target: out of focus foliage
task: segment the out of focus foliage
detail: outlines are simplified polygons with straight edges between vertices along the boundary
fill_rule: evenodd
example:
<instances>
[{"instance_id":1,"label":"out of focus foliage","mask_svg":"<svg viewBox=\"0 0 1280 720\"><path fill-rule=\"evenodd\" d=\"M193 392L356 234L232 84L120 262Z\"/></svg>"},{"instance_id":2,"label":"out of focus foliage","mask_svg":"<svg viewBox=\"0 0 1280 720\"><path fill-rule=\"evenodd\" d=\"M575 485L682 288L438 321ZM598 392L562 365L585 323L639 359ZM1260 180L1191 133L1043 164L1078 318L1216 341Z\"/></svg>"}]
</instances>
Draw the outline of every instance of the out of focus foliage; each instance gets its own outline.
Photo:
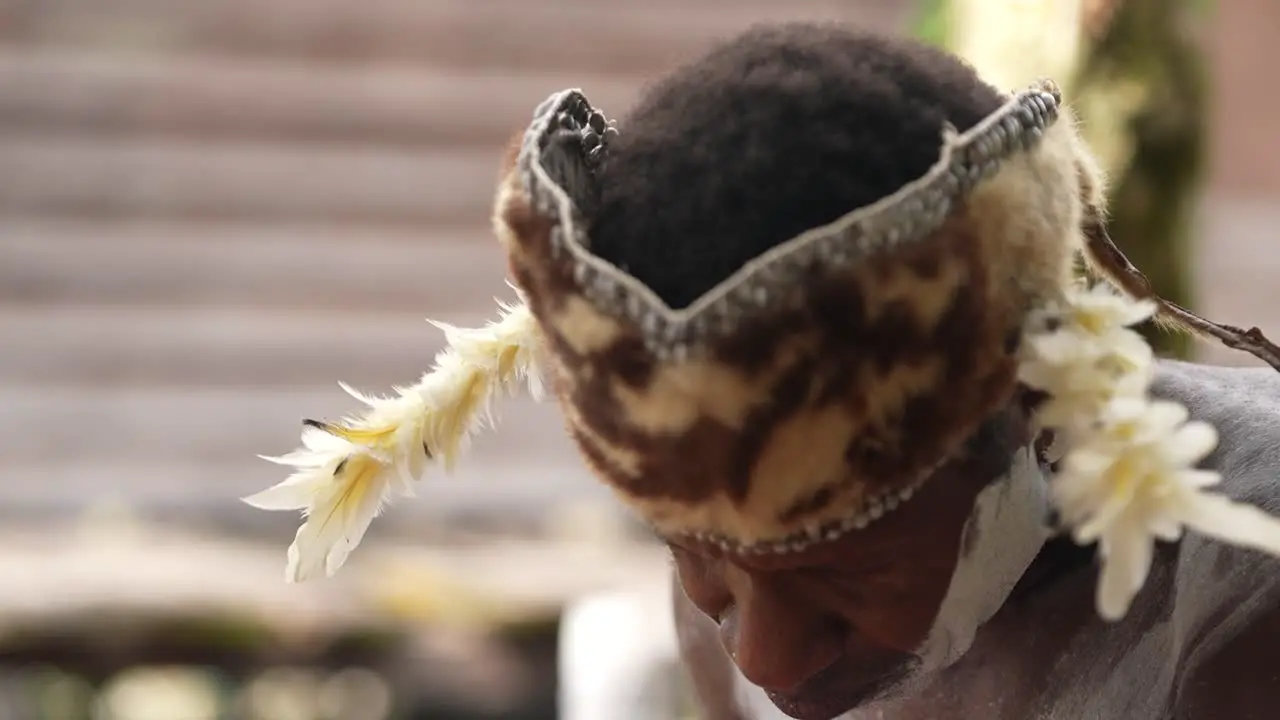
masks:
<instances>
[{"instance_id":1,"label":"out of focus foliage","mask_svg":"<svg viewBox=\"0 0 1280 720\"><path fill-rule=\"evenodd\" d=\"M1110 233L1118 245L1151 279L1160 295L1184 305L1195 306L1191 285L1191 246L1205 162L1208 88L1205 60L1191 28L1213 9L1209 0L920 0L915 31L924 40L946 47L974 63L980 73L998 84L1024 84L1041 75L1057 79L1081 121L1081 129L1109 176ZM1190 338L1151 328L1148 336L1162 354L1185 357L1191 350Z\"/></svg>"}]
</instances>

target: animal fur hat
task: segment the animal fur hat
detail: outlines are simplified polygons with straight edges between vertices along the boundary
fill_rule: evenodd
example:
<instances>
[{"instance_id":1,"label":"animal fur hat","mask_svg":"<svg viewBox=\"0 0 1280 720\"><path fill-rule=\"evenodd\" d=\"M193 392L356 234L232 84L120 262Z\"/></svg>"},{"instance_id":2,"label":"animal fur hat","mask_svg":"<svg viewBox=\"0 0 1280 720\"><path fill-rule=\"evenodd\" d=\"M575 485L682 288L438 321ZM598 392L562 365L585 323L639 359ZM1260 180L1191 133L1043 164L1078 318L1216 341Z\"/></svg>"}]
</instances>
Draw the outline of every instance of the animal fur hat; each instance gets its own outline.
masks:
<instances>
[{"instance_id":1,"label":"animal fur hat","mask_svg":"<svg viewBox=\"0 0 1280 720\"><path fill-rule=\"evenodd\" d=\"M1154 450L1149 497L1131 488L1117 507L1116 465L1141 444L1134 426L1164 422L1152 448L1192 426L1147 397L1152 359L1149 347L1127 326L1153 314L1273 359L1272 346L1257 336L1210 323L1159 298L1106 237L1102 179L1053 82L1006 94L986 84L955 57L914 43L824 26L798 24L757 28L716 48L658 84L625 121L615 124L579 90L558 91L537 107L504 168L493 216L521 301L488 329L447 329L451 345L421 382L389 398L366 398L368 412L338 423L310 421L302 450L278 460L298 469L293 478L249 501L265 508L303 507L312 513L291 550L291 579L339 566L381 504L439 458L449 464L469 431L484 419L492 396L524 376L545 380L585 461L621 500L664 535L693 536L741 552L787 552L864 527L902 503L1023 387L1047 394L1038 421L1063 441L1064 491L1054 496L1068 528L1113 555L1120 520L1139 522L1136 507L1187 480L1199 457L1176 462ZM1123 292L1080 282L1076 262L1088 259ZM1132 595L1133 572L1111 583L1109 616ZM315 518L342 506L358 530L336 530ZM363 483L363 505L339 498L354 483Z\"/></svg>"},{"instance_id":2,"label":"animal fur hat","mask_svg":"<svg viewBox=\"0 0 1280 720\"><path fill-rule=\"evenodd\" d=\"M574 439L592 469L663 533L692 534L734 545L791 544L865 524L908 494L1014 392L1019 334L1029 312L1069 287L1083 213L1074 137L1068 123L1058 123L1058 91L1047 83L994 104L996 109L959 130L949 116L932 128L932 163L904 186L786 239L756 256L687 303L676 307L598 247L639 255L664 252L664 243L593 238L593 212L627 213L626 203L639 202L655 213L672 212L642 195L693 193L672 176L669 185L626 197L601 197L614 144L605 117L577 90L558 93L540 107L498 199L497 222L515 277L542 332L548 373ZM665 119L677 127L656 129L671 144L657 151L694 153L701 142L698 109ZM906 119L913 110L908 93L888 91L881 113ZM850 84L899 83L894 73L869 69ZM970 88L949 86L944 78L923 78L939 99ZM852 48L888 53L892 45L847 39ZM750 122L765 114L748 110L740 121L727 112L719 123ZM761 128L767 132L824 132L802 126ZM690 168L685 185L718 168ZM830 37L817 54L841 50ZM702 212L733 213L734 208L710 206ZM703 242L685 229L682 242ZM766 35L756 42L786 42Z\"/></svg>"}]
</instances>

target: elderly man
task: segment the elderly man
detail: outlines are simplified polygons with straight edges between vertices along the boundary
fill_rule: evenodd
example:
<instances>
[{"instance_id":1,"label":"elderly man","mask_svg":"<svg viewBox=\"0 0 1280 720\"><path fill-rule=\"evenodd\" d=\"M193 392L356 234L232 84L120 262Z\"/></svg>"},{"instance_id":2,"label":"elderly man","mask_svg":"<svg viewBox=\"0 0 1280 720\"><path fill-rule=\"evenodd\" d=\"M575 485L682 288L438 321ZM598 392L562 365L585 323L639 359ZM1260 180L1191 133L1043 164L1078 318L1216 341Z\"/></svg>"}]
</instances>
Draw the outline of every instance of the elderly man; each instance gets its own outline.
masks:
<instances>
[{"instance_id":1,"label":"elderly man","mask_svg":"<svg viewBox=\"0 0 1280 720\"><path fill-rule=\"evenodd\" d=\"M1280 567L1259 549L1280 555L1280 524L1261 511L1280 505L1272 473L1280 466L1280 380L1271 369L1231 370L1157 361L1130 326L1151 316L1216 337L1276 364L1276 349L1259 334L1213 324L1158 298L1106 237L1101 179L1052 83L1006 96L951 56L913 44L817 25L756 28L664 79L616 128L577 91L558 93L541 106L513 153L498 195L494 220L523 301L489 329L449 332L451 347L423 381L344 423L308 422L304 449L280 460L299 469L288 481L249 500L262 507L311 509L289 554L292 580L339 567L384 499L436 457L448 462L495 393L537 369L547 379L586 463L672 548L681 648L710 718L767 717L779 710L799 720L952 718L1189 720L1271 718L1280 710ZM1125 292L1075 279L1081 257Z\"/></svg>"}]
</instances>

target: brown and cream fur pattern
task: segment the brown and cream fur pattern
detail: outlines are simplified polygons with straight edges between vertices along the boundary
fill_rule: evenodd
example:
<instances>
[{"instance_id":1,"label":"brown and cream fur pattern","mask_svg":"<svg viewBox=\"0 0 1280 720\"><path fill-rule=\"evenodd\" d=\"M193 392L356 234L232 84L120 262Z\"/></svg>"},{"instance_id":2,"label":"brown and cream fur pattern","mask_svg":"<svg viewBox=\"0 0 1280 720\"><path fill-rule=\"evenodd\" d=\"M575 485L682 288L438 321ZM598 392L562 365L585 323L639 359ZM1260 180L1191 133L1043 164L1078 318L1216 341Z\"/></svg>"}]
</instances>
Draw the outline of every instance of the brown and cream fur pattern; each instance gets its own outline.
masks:
<instances>
[{"instance_id":1,"label":"brown and cream fur pattern","mask_svg":"<svg viewBox=\"0 0 1280 720\"><path fill-rule=\"evenodd\" d=\"M1002 159L997 170L947 206L949 210L929 232L875 248L851 263L811 263L802 270L802 282L762 287L761 302L688 353L655 352L654 329L588 293L575 254L564 249L565 218L539 206L514 153L499 188L494 223L509 256L512 273L542 329L546 353L544 365L573 439L592 470L661 532L704 537L734 547L781 548L849 529L851 520L868 521L887 511L956 451L985 417L1010 400L1016 388L1016 352L1028 310L1057 296L1071 282L1083 211L1078 141L1070 120L1048 124L1037 142Z\"/></svg>"}]
</instances>

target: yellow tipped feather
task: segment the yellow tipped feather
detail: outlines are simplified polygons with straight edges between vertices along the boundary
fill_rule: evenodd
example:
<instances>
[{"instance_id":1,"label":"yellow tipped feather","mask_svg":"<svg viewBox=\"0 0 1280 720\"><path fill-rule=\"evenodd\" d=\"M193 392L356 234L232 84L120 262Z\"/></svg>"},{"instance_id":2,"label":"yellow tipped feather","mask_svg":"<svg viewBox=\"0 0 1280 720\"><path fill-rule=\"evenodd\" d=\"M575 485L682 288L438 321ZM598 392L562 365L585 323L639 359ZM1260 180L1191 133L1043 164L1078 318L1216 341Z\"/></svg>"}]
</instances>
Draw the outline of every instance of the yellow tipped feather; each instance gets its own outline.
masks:
<instances>
[{"instance_id":1,"label":"yellow tipped feather","mask_svg":"<svg viewBox=\"0 0 1280 720\"><path fill-rule=\"evenodd\" d=\"M413 386L398 389L392 398L369 397L343 384L343 389L367 406L363 412L337 423L314 420L304 420L303 447L271 461L296 468L289 479L244 501L263 509L303 509L307 518L290 548L288 579L296 582L313 576L322 569L331 576L342 564L386 501L394 496L412 495L412 486L433 459L450 471L472 432L492 422L492 403L500 393L514 391L523 379L536 397L541 392L534 362L537 327L528 307L521 304L502 307L502 318L481 329L463 329L436 323L445 333L449 345L436 358L434 367Z\"/></svg>"}]
</instances>

